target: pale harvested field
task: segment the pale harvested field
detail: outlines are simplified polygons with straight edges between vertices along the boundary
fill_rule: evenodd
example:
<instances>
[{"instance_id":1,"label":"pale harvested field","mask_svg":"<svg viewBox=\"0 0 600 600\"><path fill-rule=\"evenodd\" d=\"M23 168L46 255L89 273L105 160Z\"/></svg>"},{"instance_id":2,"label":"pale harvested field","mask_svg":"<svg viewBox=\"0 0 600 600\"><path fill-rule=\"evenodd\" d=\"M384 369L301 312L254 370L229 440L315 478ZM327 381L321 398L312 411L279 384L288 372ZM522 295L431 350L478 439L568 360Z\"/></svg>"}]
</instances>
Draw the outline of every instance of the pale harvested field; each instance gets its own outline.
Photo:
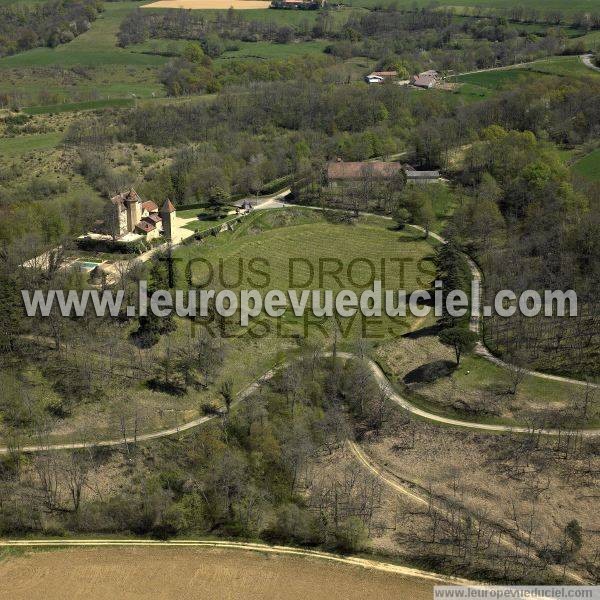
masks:
<instances>
[{"instance_id":1,"label":"pale harvested field","mask_svg":"<svg viewBox=\"0 0 600 600\"><path fill-rule=\"evenodd\" d=\"M227 9L231 8L238 9L267 9L270 5L270 1L254 0L159 0L150 4L146 4L141 8L173 8L196 9Z\"/></svg>"},{"instance_id":2,"label":"pale harvested field","mask_svg":"<svg viewBox=\"0 0 600 600\"><path fill-rule=\"evenodd\" d=\"M154 598L184 600L188 599L299 600L361 599L428 600L432 599L434 582L352 566L332 564L318 559L263 554L252 552L215 549L147 547L143 548L76 548L28 554L0 561L0 599L15 600L65 600L115 600L124 600Z\"/></svg>"}]
</instances>

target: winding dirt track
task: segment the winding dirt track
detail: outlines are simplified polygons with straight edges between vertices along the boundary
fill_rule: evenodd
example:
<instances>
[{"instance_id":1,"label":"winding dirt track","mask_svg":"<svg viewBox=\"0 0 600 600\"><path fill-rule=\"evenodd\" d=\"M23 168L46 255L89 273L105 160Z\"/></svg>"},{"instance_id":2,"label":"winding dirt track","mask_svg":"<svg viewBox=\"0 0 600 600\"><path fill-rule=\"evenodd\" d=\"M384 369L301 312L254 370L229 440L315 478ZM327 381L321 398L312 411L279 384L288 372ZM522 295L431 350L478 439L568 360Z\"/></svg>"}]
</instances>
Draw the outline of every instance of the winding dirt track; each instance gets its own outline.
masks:
<instances>
[{"instance_id":1,"label":"winding dirt track","mask_svg":"<svg viewBox=\"0 0 600 600\"><path fill-rule=\"evenodd\" d=\"M592 54L581 55L580 58L584 65L593 70L600 72L600 67L597 66L593 64L592 60L593 56Z\"/></svg>"},{"instance_id":2,"label":"winding dirt track","mask_svg":"<svg viewBox=\"0 0 600 600\"><path fill-rule=\"evenodd\" d=\"M485 432L535 433L541 435L557 436L565 434L565 430L551 429L541 429L533 430L529 427L473 422L445 417L431 413L412 404L396 391L379 366L372 360L364 358L379 385L386 393L390 400L407 412L418 417L437 423ZM198 418L176 427L165 429L150 433L116 439L55 444L41 444L19 447L20 452L31 453L60 450L68 450L102 446L107 447L152 440L172 436L199 426L219 416L211 415ZM238 393L236 397L236 402L243 400L256 390L262 383L270 379L282 365L268 371L260 378ZM600 435L600 428L576 430L582 435L589 437ZM347 352L337 352L336 357L346 360L357 357ZM7 453L16 448L0 447L0 454ZM324 356L333 356L330 352Z\"/></svg>"}]
</instances>

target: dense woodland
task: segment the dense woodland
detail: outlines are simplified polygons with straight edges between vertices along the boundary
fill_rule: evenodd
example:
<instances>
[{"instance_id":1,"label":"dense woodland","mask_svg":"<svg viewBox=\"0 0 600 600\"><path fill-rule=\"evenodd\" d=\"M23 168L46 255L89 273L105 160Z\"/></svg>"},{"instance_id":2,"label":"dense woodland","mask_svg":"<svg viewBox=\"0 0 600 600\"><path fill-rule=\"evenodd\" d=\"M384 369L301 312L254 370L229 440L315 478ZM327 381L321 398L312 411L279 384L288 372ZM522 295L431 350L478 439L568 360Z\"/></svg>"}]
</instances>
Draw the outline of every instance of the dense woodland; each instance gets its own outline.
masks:
<instances>
[{"instance_id":1,"label":"dense woodland","mask_svg":"<svg viewBox=\"0 0 600 600\"><path fill-rule=\"evenodd\" d=\"M95 20L102 7L101 1L96 0L55 0L30 7L21 5L3 5L0 9L0 57L31 49L40 46L55 47L60 44L68 43L80 34L89 30L91 22Z\"/></svg>"}]
</instances>

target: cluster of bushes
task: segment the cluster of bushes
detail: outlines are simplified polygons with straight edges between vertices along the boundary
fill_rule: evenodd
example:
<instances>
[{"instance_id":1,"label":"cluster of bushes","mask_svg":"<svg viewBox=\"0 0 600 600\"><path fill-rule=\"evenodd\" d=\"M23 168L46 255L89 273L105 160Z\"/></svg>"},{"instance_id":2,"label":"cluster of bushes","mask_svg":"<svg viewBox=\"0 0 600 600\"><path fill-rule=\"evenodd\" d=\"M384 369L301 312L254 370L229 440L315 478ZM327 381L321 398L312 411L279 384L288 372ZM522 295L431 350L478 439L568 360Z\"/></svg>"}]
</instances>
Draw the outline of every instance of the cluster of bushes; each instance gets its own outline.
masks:
<instances>
[{"instance_id":1,"label":"cluster of bushes","mask_svg":"<svg viewBox=\"0 0 600 600\"><path fill-rule=\"evenodd\" d=\"M327 56L317 56L295 57L285 59L245 60L235 60L223 62L216 66L212 63L210 56L205 53L201 44L192 42L187 45L182 55L169 62L162 70L160 78L170 96L176 96L203 93L215 93L225 85L238 85L255 81L272 81L305 78L318 78L333 61Z\"/></svg>"},{"instance_id":2,"label":"cluster of bushes","mask_svg":"<svg viewBox=\"0 0 600 600\"><path fill-rule=\"evenodd\" d=\"M151 246L144 242L118 242L107 240L101 240L85 237L76 239L77 247L84 251L100 252L130 254L140 254L148 250Z\"/></svg>"}]
</instances>

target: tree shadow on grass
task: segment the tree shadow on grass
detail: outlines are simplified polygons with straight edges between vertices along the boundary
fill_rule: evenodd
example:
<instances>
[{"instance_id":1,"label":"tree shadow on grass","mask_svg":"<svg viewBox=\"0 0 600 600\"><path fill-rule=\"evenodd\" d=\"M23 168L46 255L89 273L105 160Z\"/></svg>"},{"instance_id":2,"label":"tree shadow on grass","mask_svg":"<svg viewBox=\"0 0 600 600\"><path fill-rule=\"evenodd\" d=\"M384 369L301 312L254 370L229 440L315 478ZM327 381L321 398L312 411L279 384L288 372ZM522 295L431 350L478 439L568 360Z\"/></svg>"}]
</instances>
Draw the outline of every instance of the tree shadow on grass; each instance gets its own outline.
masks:
<instances>
[{"instance_id":1,"label":"tree shadow on grass","mask_svg":"<svg viewBox=\"0 0 600 600\"><path fill-rule=\"evenodd\" d=\"M425 337L437 336L441 330L441 326L437 324L426 327L408 332L402 335L403 338L408 339L419 339Z\"/></svg>"},{"instance_id":2,"label":"tree shadow on grass","mask_svg":"<svg viewBox=\"0 0 600 600\"><path fill-rule=\"evenodd\" d=\"M456 362L445 360L438 360L420 366L406 374L403 379L404 383L409 384L432 383L442 378L451 376L457 367Z\"/></svg>"},{"instance_id":3,"label":"tree shadow on grass","mask_svg":"<svg viewBox=\"0 0 600 600\"><path fill-rule=\"evenodd\" d=\"M175 383L171 382L166 382L163 380L157 378L153 378L148 381L146 385L150 390L165 393L171 395L180 396L184 395L186 391L184 387Z\"/></svg>"}]
</instances>

